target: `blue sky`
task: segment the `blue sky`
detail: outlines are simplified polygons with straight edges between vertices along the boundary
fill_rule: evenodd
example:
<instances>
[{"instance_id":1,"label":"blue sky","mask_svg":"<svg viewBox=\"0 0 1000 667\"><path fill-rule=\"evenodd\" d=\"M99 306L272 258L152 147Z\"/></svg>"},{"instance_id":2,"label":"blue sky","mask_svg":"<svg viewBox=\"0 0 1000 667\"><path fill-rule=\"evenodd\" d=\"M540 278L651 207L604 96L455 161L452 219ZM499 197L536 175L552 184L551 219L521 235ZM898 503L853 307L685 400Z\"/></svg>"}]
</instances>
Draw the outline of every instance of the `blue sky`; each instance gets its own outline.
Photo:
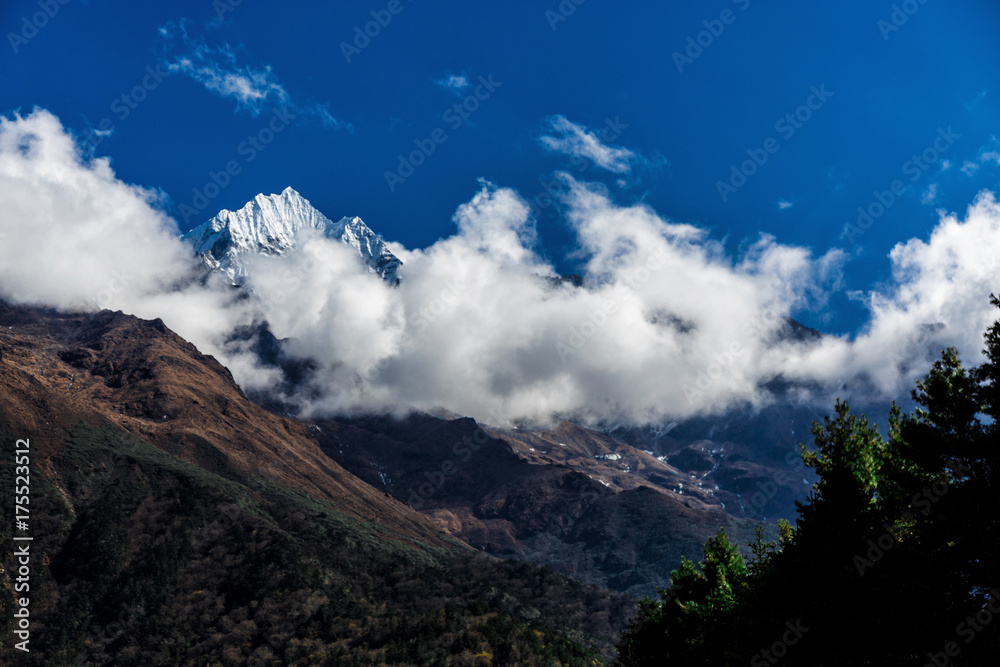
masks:
<instances>
[{"instance_id":1,"label":"blue sky","mask_svg":"<svg viewBox=\"0 0 1000 667\"><path fill-rule=\"evenodd\" d=\"M822 252L840 246L851 253L843 287L823 312L801 313L800 319L829 331L850 332L864 322L866 311L846 293L869 289L888 278L888 253L896 243L927 236L938 221L937 208L962 213L982 188L996 189L1000 42L996 37L1000 8L987 0L770 4L752 0L657 4L586 2L433 3L410 0L336 3L187 2L9 1L0 4L0 114L46 107L81 137L99 138L94 154L109 157L120 179L164 191L164 207L185 231L224 208L236 209L259 192L272 193L292 185L329 216L359 215L384 237L420 248L454 232L453 212L476 193L480 176L533 200L562 168L585 180L606 183L619 205L645 201L665 217L706 227L736 255L761 232ZM574 271L574 238L554 206L538 210L540 244L561 270ZM901 193L863 234L845 234L845 227L898 179ZM602 166L593 151L587 163L573 128L585 128L615 150ZM434 151L402 181L387 183L386 172L399 172L399 156L433 145ZM739 187L720 196L720 183L753 156L768 158ZM207 202L197 200L214 173L225 185ZM375 37L354 41L367 25ZM933 161L912 162L926 150Z\"/></svg>"}]
</instances>

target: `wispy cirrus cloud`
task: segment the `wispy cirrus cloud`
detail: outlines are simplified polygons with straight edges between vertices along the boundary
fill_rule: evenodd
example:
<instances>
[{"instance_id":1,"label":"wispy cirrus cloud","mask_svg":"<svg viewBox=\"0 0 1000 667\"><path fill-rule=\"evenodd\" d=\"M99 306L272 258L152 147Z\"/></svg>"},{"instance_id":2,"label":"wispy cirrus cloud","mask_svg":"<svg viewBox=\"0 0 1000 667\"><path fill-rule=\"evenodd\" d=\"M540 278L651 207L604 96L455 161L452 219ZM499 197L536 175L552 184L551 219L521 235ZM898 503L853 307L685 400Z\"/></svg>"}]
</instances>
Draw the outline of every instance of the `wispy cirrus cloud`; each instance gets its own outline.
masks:
<instances>
[{"instance_id":1,"label":"wispy cirrus cloud","mask_svg":"<svg viewBox=\"0 0 1000 667\"><path fill-rule=\"evenodd\" d=\"M982 89L974 98L964 104L964 108L968 111L974 110L986 97L988 93L988 89Z\"/></svg>"},{"instance_id":2,"label":"wispy cirrus cloud","mask_svg":"<svg viewBox=\"0 0 1000 667\"><path fill-rule=\"evenodd\" d=\"M183 21L172 22L160 28L159 32L164 41L164 65L169 71L187 76L204 86L207 90L221 98L236 101L236 112L246 112L255 117L267 106L287 108L315 118L325 127L352 130L351 125L334 117L326 105L294 103L291 96L269 65L253 66L242 62L236 49L228 44L212 46L202 37L190 34L187 21Z\"/></svg>"},{"instance_id":3,"label":"wispy cirrus cloud","mask_svg":"<svg viewBox=\"0 0 1000 667\"><path fill-rule=\"evenodd\" d=\"M936 202L938 193L938 183L931 183L923 193L921 197L921 203L925 205L930 205Z\"/></svg>"},{"instance_id":4,"label":"wispy cirrus cloud","mask_svg":"<svg viewBox=\"0 0 1000 667\"><path fill-rule=\"evenodd\" d=\"M288 104L290 97L287 91L278 81L270 66L254 67L240 63L235 50L227 44L216 47L210 46L203 38L190 35L186 23L169 23L158 30L166 41L169 54L165 59L165 66L172 72L186 75L203 85L206 89L220 97L235 101L237 111L246 111L256 117L267 102L282 105Z\"/></svg>"},{"instance_id":5,"label":"wispy cirrus cloud","mask_svg":"<svg viewBox=\"0 0 1000 667\"><path fill-rule=\"evenodd\" d=\"M311 109L303 110L310 114L316 116L324 127L336 129L345 129L349 132L353 132L353 127L350 123L346 123L334 117L327 106L322 104L316 104Z\"/></svg>"},{"instance_id":6,"label":"wispy cirrus cloud","mask_svg":"<svg viewBox=\"0 0 1000 667\"><path fill-rule=\"evenodd\" d=\"M968 176L971 176L977 173L979 170L980 165L978 163L966 160L961 168L961 171Z\"/></svg>"},{"instance_id":7,"label":"wispy cirrus cloud","mask_svg":"<svg viewBox=\"0 0 1000 667\"><path fill-rule=\"evenodd\" d=\"M984 166L989 167L1000 166L1000 139L996 136L991 136L988 142L979 148L974 159L964 161L961 170L966 176L975 176Z\"/></svg>"},{"instance_id":8,"label":"wispy cirrus cloud","mask_svg":"<svg viewBox=\"0 0 1000 667\"><path fill-rule=\"evenodd\" d=\"M613 173L626 174L631 172L634 164L642 159L638 154L624 147L609 145L610 141L618 137L610 127L603 128L600 135L582 125L572 122L562 115L555 115L548 119L548 129L552 134L540 136L540 141L544 147L550 151L588 159L598 166Z\"/></svg>"},{"instance_id":9,"label":"wispy cirrus cloud","mask_svg":"<svg viewBox=\"0 0 1000 667\"><path fill-rule=\"evenodd\" d=\"M1000 142L995 136L991 138L990 143L981 148L978 154L979 161L984 164L989 163L1000 165Z\"/></svg>"}]
</instances>

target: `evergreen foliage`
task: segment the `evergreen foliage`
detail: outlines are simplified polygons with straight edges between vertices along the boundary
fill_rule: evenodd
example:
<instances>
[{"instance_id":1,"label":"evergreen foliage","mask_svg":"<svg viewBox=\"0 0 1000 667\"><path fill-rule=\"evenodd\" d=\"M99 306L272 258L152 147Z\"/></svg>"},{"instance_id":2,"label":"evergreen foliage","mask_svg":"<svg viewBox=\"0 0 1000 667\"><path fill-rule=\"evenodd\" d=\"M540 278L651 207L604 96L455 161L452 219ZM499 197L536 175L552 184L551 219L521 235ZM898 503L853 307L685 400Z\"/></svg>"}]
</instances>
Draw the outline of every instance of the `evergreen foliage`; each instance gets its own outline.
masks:
<instances>
[{"instance_id":1,"label":"evergreen foliage","mask_svg":"<svg viewBox=\"0 0 1000 667\"><path fill-rule=\"evenodd\" d=\"M684 560L658 598L641 600L638 615L620 642L620 664L629 667L652 665L915 665L994 665L1000 652L1000 508L998 504L1000 376L1000 320L986 331L985 364L966 370L954 349L946 350L911 394L918 408L907 416L894 404L885 438L866 418L852 415L846 403L837 401L834 417L814 426L815 449L802 448L803 459L820 477L809 498L798 506L797 528L783 523L776 543L764 543L760 532L746 560L722 533L707 543L701 567Z\"/></svg>"}]
</instances>

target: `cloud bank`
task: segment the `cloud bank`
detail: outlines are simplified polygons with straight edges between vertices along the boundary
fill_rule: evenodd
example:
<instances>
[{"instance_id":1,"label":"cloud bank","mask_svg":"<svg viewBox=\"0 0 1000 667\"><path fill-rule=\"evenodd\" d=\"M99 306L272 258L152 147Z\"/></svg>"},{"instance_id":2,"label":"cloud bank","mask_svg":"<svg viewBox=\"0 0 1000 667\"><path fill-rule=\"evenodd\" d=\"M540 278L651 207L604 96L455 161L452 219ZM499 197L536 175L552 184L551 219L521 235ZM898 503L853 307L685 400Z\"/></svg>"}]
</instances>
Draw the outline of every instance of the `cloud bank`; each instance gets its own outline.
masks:
<instances>
[{"instance_id":1,"label":"cloud bank","mask_svg":"<svg viewBox=\"0 0 1000 667\"><path fill-rule=\"evenodd\" d=\"M263 368L242 343L226 342L236 327L267 321L276 336L288 339L290 353L317 361L316 374L290 399L305 415L443 408L492 423L572 418L585 423L652 423L769 402L780 385L796 399L828 405L832 396L895 397L906 391L945 345L956 345L970 363L979 359L983 331L995 316L987 300L1000 275L1000 206L990 194L981 195L962 217L944 214L930 238L898 244L890 256L892 282L861 296L870 311L869 323L855 340L830 335L818 340L787 324L797 312L822 309L829 295L838 290L847 255L837 248L821 254L765 236L750 240L736 257L699 227L670 220L645 205L619 205L604 187L562 174L565 218L576 234L582 286L561 278L538 250L530 208L517 192L485 182L454 214L455 234L423 249L391 248L404 262L401 285L393 288L364 271L344 244L309 235L299 236L295 250L282 257L260 257L250 269L251 299L235 300L222 284L198 282L199 266L177 236L176 224L157 209L158 193L119 181L106 160L83 160L74 140L50 113L0 119L0 294L11 301L87 310L107 307L165 321L174 330L226 364L245 388L274 386L277 371Z\"/></svg>"},{"instance_id":2,"label":"cloud bank","mask_svg":"<svg viewBox=\"0 0 1000 667\"><path fill-rule=\"evenodd\" d=\"M232 296L211 283L203 287L197 284L200 268L191 256L190 248L179 240L176 223L155 206L162 196L158 192L125 183L117 179L106 157L86 161L74 137L68 134L54 114L37 109L28 116L0 117L0 205L4 212L0 219L0 297L19 303L38 304L76 311L121 310L149 319L160 318L208 352L216 354L221 334L209 314L216 309L227 312L227 327L252 322L252 315L233 304Z\"/></svg>"}]
</instances>

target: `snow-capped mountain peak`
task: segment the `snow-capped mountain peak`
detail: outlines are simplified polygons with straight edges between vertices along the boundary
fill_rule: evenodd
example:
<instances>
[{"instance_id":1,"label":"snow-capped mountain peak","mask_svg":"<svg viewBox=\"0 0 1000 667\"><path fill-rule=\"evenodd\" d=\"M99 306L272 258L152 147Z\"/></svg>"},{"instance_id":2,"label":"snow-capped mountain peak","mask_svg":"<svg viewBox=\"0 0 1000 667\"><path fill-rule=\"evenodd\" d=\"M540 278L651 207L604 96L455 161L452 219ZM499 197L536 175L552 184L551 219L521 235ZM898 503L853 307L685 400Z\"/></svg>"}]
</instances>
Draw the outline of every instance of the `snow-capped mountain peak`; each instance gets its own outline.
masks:
<instances>
[{"instance_id":1,"label":"snow-capped mountain peak","mask_svg":"<svg viewBox=\"0 0 1000 667\"><path fill-rule=\"evenodd\" d=\"M238 211L222 210L213 218L183 235L183 239L192 245L196 254L211 268L223 272L232 284L242 284L247 274L246 257L254 255L283 255L294 246L296 234L303 229L317 230L328 238L339 240L355 249L360 259L371 271L393 285L399 280L397 272L402 263L388 249L383 241L358 217L345 217L337 222L331 221L293 188L288 187L280 194L258 195Z\"/></svg>"}]
</instances>

